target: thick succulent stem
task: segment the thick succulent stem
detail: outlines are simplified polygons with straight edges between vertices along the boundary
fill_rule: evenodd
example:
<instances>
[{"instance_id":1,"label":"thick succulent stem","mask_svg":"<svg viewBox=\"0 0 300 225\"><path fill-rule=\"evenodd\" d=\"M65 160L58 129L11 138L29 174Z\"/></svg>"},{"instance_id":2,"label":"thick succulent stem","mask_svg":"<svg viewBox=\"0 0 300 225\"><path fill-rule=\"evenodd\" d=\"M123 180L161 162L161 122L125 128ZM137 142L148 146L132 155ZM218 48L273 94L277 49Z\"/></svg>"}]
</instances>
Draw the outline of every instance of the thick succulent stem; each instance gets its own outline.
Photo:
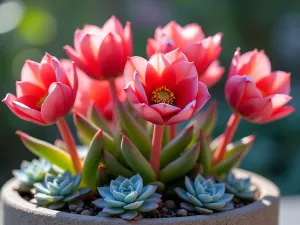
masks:
<instances>
[{"instance_id":1,"label":"thick succulent stem","mask_svg":"<svg viewBox=\"0 0 300 225\"><path fill-rule=\"evenodd\" d=\"M239 123L241 119L241 116L236 113L233 113L229 119L226 129L221 138L217 149L214 155L213 160L213 164L215 165L217 164L224 159L224 157L226 150L227 145L231 142L238 127Z\"/></svg>"},{"instance_id":2,"label":"thick succulent stem","mask_svg":"<svg viewBox=\"0 0 300 225\"><path fill-rule=\"evenodd\" d=\"M150 163L156 174L157 178L158 178L160 171L160 158L162 146L163 134L164 129L164 125L154 125L154 128L152 142L152 148L150 160Z\"/></svg>"},{"instance_id":3,"label":"thick succulent stem","mask_svg":"<svg viewBox=\"0 0 300 225\"><path fill-rule=\"evenodd\" d=\"M56 122L57 125L61 135L66 145L67 150L69 153L72 159L73 165L76 172L77 173L81 173L82 169L82 162L77 152L76 145L74 139L70 130L67 123L64 118L62 118Z\"/></svg>"},{"instance_id":4,"label":"thick succulent stem","mask_svg":"<svg viewBox=\"0 0 300 225\"><path fill-rule=\"evenodd\" d=\"M113 110L114 109L113 111L112 109L112 117L113 124L118 124L118 114L117 110L115 110L116 109L117 109L118 100L116 87L115 84L115 80L113 79L111 80L109 80L111 94L112 100L112 108Z\"/></svg>"},{"instance_id":5,"label":"thick succulent stem","mask_svg":"<svg viewBox=\"0 0 300 225\"><path fill-rule=\"evenodd\" d=\"M176 135L177 127L177 125L175 124L171 125L170 126L170 141L174 139Z\"/></svg>"}]
</instances>

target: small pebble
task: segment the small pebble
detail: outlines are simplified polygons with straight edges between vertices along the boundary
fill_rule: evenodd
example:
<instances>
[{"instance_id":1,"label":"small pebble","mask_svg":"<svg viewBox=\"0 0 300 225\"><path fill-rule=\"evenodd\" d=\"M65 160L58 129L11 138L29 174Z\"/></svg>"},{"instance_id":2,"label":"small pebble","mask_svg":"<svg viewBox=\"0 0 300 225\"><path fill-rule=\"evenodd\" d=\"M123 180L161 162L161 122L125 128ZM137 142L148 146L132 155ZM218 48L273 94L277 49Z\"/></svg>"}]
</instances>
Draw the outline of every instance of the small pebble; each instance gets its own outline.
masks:
<instances>
[{"instance_id":1,"label":"small pebble","mask_svg":"<svg viewBox=\"0 0 300 225\"><path fill-rule=\"evenodd\" d=\"M81 212L81 215L85 215L89 216L93 214L92 213L90 210L85 210Z\"/></svg>"},{"instance_id":2,"label":"small pebble","mask_svg":"<svg viewBox=\"0 0 300 225\"><path fill-rule=\"evenodd\" d=\"M187 210L183 209L182 209L178 210L179 211L175 214L179 217L184 217L188 215L188 214Z\"/></svg>"},{"instance_id":3,"label":"small pebble","mask_svg":"<svg viewBox=\"0 0 300 225\"><path fill-rule=\"evenodd\" d=\"M175 209L176 207L176 203L172 200L168 200L164 202L164 207L168 209Z\"/></svg>"},{"instance_id":4,"label":"small pebble","mask_svg":"<svg viewBox=\"0 0 300 225\"><path fill-rule=\"evenodd\" d=\"M85 210L81 207L78 207L76 210L77 213L81 213Z\"/></svg>"},{"instance_id":5,"label":"small pebble","mask_svg":"<svg viewBox=\"0 0 300 225\"><path fill-rule=\"evenodd\" d=\"M167 213L168 211L168 209L164 207L163 206L162 211L163 213Z\"/></svg>"},{"instance_id":6,"label":"small pebble","mask_svg":"<svg viewBox=\"0 0 300 225\"><path fill-rule=\"evenodd\" d=\"M69 205L69 210L72 211L77 211L75 210L79 207L76 205Z\"/></svg>"}]
</instances>

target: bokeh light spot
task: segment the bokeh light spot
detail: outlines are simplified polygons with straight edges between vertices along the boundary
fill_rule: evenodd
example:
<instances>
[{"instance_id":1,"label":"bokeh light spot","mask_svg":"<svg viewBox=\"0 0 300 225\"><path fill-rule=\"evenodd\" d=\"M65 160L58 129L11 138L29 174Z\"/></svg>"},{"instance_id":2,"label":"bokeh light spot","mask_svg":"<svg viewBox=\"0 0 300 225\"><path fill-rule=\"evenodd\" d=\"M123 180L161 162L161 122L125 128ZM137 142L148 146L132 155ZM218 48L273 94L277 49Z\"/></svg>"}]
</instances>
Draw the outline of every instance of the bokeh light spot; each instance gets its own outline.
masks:
<instances>
[{"instance_id":1,"label":"bokeh light spot","mask_svg":"<svg viewBox=\"0 0 300 225\"><path fill-rule=\"evenodd\" d=\"M56 35L56 21L54 17L48 12L42 9L29 6L27 9L23 20L18 28L17 32L18 36L28 43L34 45L43 45L49 43Z\"/></svg>"},{"instance_id":2,"label":"bokeh light spot","mask_svg":"<svg viewBox=\"0 0 300 225\"><path fill-rule=\"evenodd\" d=\"M0 34L6 33L16 28L20 23L24 15L24 9L21 3L17 1L8 1L10 2L5 2L0 4Z\"/></svg>"}]
</instances>

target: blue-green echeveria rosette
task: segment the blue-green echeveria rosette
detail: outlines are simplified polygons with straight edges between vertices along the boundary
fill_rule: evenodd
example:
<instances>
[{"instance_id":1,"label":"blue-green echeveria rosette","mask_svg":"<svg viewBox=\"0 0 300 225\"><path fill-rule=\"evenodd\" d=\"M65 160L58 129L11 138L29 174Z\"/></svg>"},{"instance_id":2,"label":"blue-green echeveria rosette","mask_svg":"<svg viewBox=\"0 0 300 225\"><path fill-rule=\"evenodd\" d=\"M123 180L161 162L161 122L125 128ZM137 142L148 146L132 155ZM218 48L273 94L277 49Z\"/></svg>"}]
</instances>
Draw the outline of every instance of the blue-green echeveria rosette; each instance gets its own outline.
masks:
<instances>
[{"instance_id":1,"label":"blue-green echeveria rosette","mask_svg":"<svg viewBox=\"0 0 300 225\"><path fill-rule=\"evenodd\" d=\"M138 174L129 179L119 176L116 180L112 180L109 187L102 187L98 188L99 194L103 197L93 202L97 207L102 208L102 211L97 215L104 217L115 216L119 216L124 219L129 220L136 220L142 218L141 213L148 212L152 211L158 208L161 201L161 195L156 193L157 186L151 185L143 186L143 178Z\"/></svg>"},{"instance_id":2,"label":"blue-green echeveria rosette","mask_svg":"<svg viewBox=\"0 0 300 225\"><path fill-rule=\"evenodd\" d=\"M235 195L237 198L247 200L254 200L255 196L256 187L252 184L250 179L249 177L245 178L240 178L236 177L234 173L232 172L233 171L229 172L225 179L226 185L226 191Z\"/></svg>"},{"instance_id":3,"label":"blue-green echeveria rosette","mask_svg":"<svg viewBox=\"0 0 300 225\"><path fill-rule=\"evenodd\" d=\"M14 188L20 192L24 191L28 191L32 188L34 183L43 181L43 180L45 176L51 169L51 164L46 160L41 158L39 159L34 159L30 162L25 160L21 163L20 169L11 171L15 177L16 177L19 182L17 187Z\"/></svg>"},{"instance_id":4,"label":"blue-green echeveria rosette","mask_svg":"<svg viewBox=\"0 0 300 225\"><path fill-rule=\"evenodd\" d=\"M185 177L185 184L186 190L182 188L175 188L177 195L184 201L180 204L182 208L184 208L189 211L198 213L199 214L209 214L215 211L225 211L229 210L234 209L233 204L231 201L234 195L225 193L225 183L216 183L211 179L204 179L201 175L197 175L193 182L189 177Z\"/></svg>"},{"instance_id":5,"label":"blue-green echeveria rosette","mask_svg":"<svg viewBox=\"0 0 300 225\"><path fill-rule=\"evenodd\" d=\"M51 174L47 173L43 182L34 184L35 190L34 198L30 201L33 203L40 206L46 207L50 209L60 209L64 207L68 203L72 203L76 201L77 205L80 197L87 194L91 191L91 188L78 189L81 179L81 174L77 174L76 176L72 176L70 172L68 171L62 174L56 175Z\"/></svg>"}]
</instances>

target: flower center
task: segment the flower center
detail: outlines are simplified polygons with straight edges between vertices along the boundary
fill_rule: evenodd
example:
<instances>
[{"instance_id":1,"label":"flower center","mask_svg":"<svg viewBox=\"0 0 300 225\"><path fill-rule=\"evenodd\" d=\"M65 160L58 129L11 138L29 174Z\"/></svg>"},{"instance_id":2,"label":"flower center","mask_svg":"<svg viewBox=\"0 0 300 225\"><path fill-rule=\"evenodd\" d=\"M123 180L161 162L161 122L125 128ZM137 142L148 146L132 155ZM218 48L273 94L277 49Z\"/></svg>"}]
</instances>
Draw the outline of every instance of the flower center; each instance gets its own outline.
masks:
<instances>
[{"instance_id":1,"label":"flower center","mask_svg":"<svg viewBox=\"0 0 300 225\"><path fill-rule=\"evenodd\" d=\"M174 103L175 97L174 93L169 89L165 86L161 86L163 87L157 88L152 92L152 94L151 101L155 103L166 103L172 105Z\"/></svg>"},{"instance_id":2,"label":"flower center","mask_svg":"<svg viewBox=\"0 0 300 225\"><path fill-rule=\"evenodd\" d=\"M41 109L42 105L45 100L47 96L46 94L45 96L41 97L37 103L36 105L38 109Z\"/></svg>"}]
</instances>

